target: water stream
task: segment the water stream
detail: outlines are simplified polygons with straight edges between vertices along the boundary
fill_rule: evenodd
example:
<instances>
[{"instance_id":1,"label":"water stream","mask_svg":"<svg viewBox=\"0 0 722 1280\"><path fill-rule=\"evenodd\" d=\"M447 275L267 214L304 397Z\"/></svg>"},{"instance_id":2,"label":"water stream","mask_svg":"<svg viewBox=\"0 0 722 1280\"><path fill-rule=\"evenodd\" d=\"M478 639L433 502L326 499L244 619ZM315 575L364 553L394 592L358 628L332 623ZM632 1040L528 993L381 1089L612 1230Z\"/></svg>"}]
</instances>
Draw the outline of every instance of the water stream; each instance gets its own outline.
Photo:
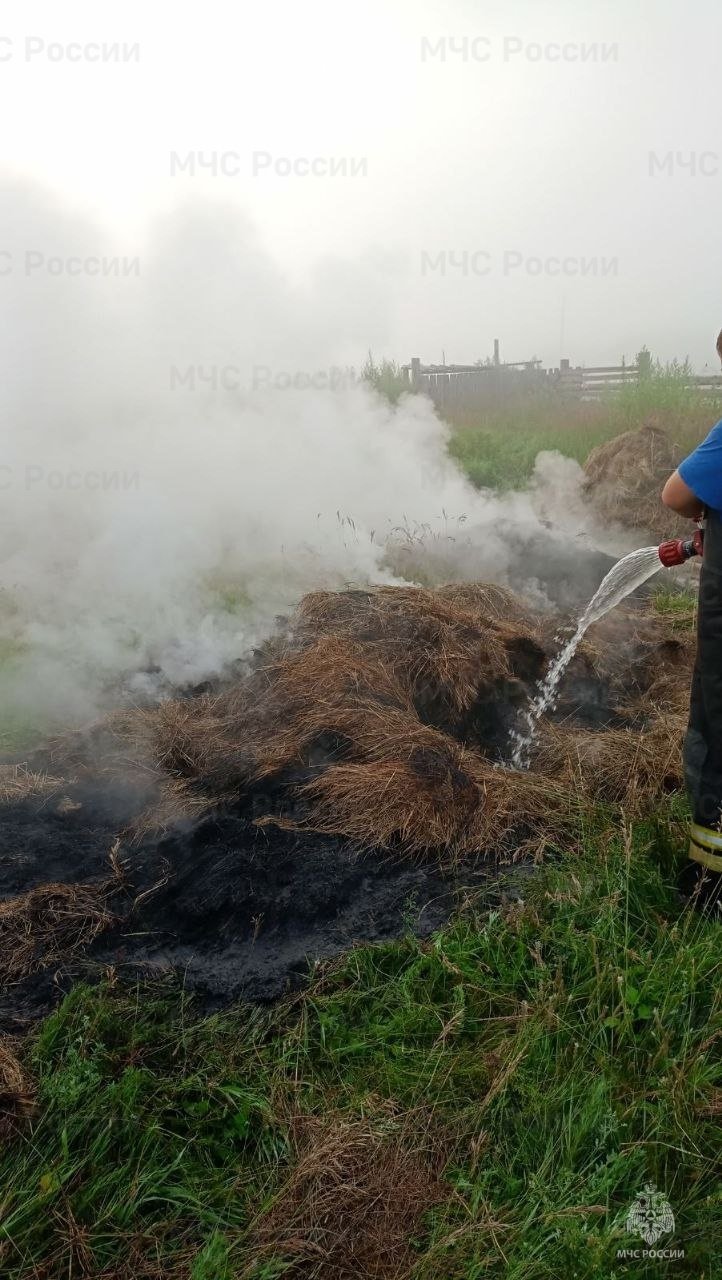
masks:
<instances>
[{"instance_id":1,"label":"water stream","mask_svg":"<svg viewBox=\"0 0 722 1280\"><path fill-rule=\"evenodd\" d=\"M511 760L512 768L528 769L531 749L537 734L539 722L543 714L554 705L560 682L582 638L589 627L605 615L633 591L640 586L662 567L657 545L633 551L618 561L607 574L580 618L572 635L566 642L547 672L529 706L523 714L523 727L513 733L515 744Z\"/></svg>"}]
</instances>

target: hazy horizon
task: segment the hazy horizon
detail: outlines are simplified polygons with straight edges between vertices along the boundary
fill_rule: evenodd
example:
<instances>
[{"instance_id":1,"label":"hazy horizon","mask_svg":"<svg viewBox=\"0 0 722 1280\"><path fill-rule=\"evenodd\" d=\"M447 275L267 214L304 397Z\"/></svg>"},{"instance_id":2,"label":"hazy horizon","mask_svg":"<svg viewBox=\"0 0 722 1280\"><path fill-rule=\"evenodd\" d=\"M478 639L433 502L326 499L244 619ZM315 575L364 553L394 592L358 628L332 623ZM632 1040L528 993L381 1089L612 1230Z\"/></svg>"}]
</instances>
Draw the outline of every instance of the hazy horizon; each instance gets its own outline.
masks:
<instances>
[{"instance_id":1,"label":"hazy horizon","mask_svg":"<svg viewBox=\"0 0 722 1280\"><path fill-rule=\"evenodd\" d=\"M168 16L133 2L113 11L78 2L60 13L50 4L9 5L0 42L0 90L6 121L4 176L14 186L37 185L39 201L60 204L69 242L35 243L37 231L12 223L13 206L3 212L3 241L24 233L36 276L48 254L96 256L100 239L112 254L140 260L140 273L153 272L149 251L158 225L180 208L219 207L246 227L288 288L323 310L331 323L310 359L319 367L362 362L368 350L400 361L467 362L490 355L496 337L504 360L540 358L544 365L614 363L646 346L662 361L689 356L696 368L718 368L713 342L722 322L712 247L722 168L713 134L716 51L722 14L706 0L684 13L665 0L650 15L621 4L503 4L375 2L356 10L318 0L301 9L286 3L251 12L212 2L199 15L181 7Z\"/></svg>"}]
</instances>

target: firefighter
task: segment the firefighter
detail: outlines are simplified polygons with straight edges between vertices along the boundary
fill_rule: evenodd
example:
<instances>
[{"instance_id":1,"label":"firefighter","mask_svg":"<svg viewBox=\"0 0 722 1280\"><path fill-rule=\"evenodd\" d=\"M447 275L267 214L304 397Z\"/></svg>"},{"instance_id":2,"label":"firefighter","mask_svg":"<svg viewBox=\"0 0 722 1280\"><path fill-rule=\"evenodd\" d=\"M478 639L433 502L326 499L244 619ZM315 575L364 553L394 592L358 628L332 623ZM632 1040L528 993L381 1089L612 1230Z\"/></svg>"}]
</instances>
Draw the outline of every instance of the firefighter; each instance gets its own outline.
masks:
<instances>
[{"instance_id":1,"label":"firefighter","mask_svg":"<svg viewBox=\"0 0 722 1280\"><path fill-rule=\"evenodd\" d=\"M697 519L704 517L704 547L699 592L697 650L692 682L689 723L684 746L684 771L692 812L688 863L681 874L680 889L693 905L722 920L722 420L714 426L705 440L680 465L665 484L662 494L664 504L682 516ZM721 331L717 341L717 350L722 361L722 335Z\"/></svg>"}]
</instances>

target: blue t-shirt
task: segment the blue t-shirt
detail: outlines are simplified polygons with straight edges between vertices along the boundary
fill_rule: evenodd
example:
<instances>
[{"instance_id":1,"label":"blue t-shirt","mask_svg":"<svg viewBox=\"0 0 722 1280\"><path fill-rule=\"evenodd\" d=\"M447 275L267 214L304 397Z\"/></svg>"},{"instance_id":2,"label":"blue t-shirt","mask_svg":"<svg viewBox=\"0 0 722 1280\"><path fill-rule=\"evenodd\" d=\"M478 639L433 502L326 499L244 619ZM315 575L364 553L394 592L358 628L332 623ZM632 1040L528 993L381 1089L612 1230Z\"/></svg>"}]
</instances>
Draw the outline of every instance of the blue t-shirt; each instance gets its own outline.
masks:
<instances>
[{"instance_id":1,"label":"blue t-shirt","mask_svg":"<svg viewBox=\"0 0 722 1280\"><path fill-rule=\"evenodd\" d=\"M678 472L682 479L703 504L717 511L722 511L722 419L712 429L704 441L679 465Z\"/></svg>"}]
</instances>

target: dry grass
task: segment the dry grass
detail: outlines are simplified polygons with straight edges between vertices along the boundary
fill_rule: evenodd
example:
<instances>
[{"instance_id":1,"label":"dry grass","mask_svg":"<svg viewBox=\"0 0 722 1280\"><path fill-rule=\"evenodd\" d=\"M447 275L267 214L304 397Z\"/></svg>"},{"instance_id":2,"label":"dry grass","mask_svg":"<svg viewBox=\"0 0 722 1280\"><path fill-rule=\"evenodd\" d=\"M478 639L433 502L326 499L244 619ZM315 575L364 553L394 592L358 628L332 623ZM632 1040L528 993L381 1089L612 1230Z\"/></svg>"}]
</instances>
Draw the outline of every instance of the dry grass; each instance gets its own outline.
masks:
<instances>
[{"instance_id":1,"label":"dry grass","mask_svg":"<svg viewBox=\"0 0 722 1280\"><path fill-rule=\"evenodd\" d=\"M390 848L399 847L406 853L419 854L432 849L442 849L451 854L460 849L482 797L469 776L452 768L439 757L431 758L418 756L412 764L392 763L355 764L335 766L304 787L300 793L310 808L309 828L326 834L344 836L364 847Z\"/></svg>"},{"instance_id":2,"label":"dry grass","mask_svg":"<svg viewBox=\"0 0 722 1280\"><path fill-rule=\"evenodd\" d=\"M696 637L693 631L675 632L665 619L650 613L641 614L619 608L590 629L580 647L581 653L589 659L594 670L600 677L608 680L615 700L621 703L630 700L636 704L645 699L651 709L661 706L688 704L691 675L696 647Z\"/></svg>"},{"instance_id":3,"label":"dry grass","mask_svg":"<svg viewBox=\"0 0 722 1280\"><path fill-rule=\"evenodd\" d=\"M409 696L378 655L364 651L360 645L332 635L323 637L299 652L290 654L267 671L269 688L253 707L246 727L254 761L251 772L256 779L264 778L307 761L309 751L318 738L338 735L340 750L345 740L351 746L359 735L358 749L363 755L365 746L383 733L383 725L387 724L392 738L399 724L416 718Z\"/></svg>"},{"instance_id":4,"label":"dry grass","mask_svg":"<svg viewBox=\"0 0 722 1280\"><path fill-rule=\"evenodd\" d=\"M436 588L434 594L457 610L462 610L476 617L505 625L510 624L533 628L535 615L511 589L493 583L462 582L449 584Z\"/></svg>"},{"instance_id":5,"label":"dry grass","mask_svg":"<svg viewBox=\"0 0 722 1280\"><path fill-rule=\"evenodd\" d=\"M147 737L153 763L164 775L191 782L201 779L208 790L223 792L227 786L243 786L249 779L252 763L244 743L245 733L243 688L219 695L204 695L193 700L169 701L146 713Z\"/></svg>"},{"instance_id":6,"label":"dry grass","mask_svg":"<svg viewBox=\"0 0 722 1280\"><path fill-rule=\"evenodd\" d=\"M483 792L483 803L478 806L466 838L466 851L495 853L505 860L515 860L532 853L540 857L547 845L564 842L578 829L578 817L586 802L586 796L570 789L563 779L536 771L522 771L490 766L483 761L476 775Z\"/></svg>"},{"instance_id":7,"label":"dry grass","mask_svg":"<svg viewBox=\"0 0 722 1280\"><path fill-rule=\"evenodd\" d=\"M587 478L587 492L595 508L607 520L643 530L660 539L681 536L689 531L689 523L665 508L661 502L660 494L665 482L681 460L680 452L672 446L666 433L651 422L637 430L626 432L596 447L589 455L584 467Z\"/></svg>"},{"instance_id":8,"label":"dry grass","mask_svg":"<svg viewBox=\"0 0 722 1280\"><path fill-rule=\"evenodd\" d=\"M456 762L439 755L420 754L408 764L397 762L333 766L301 789L310 814L305 822L283 823L350 839L364 847L394 849L416 856L433 850L453 859L465 854L484 853L508 856L513 842L515 857L543 847L546 842L563 838L572 828L585 798L571 791L564 779L497 767L471 752L460 751Z\"/></svg>"},{"instance_id":9,"label":"dry grass","mask_svg":"<svg viewBox=\"0 0 722 1280\"><path fill-rule=\"evenodd\" d=\"M34 1090L16 1054L16 1046L12 1040L3 1036L0 1040L0 1145L7 1141L23 1128L32 1116L35 1108Z\"/></svg>"},{"instance_id":10,"label":"dry grass","mask_svg":"<svg viewBox=\"0 0 722 1280\"><path fill-rule=\"evenodd\" d=\"M208 797L193 791L184 780L173 777L159 779L152 800L141 812L134 817L125 832L129 844L136 844L147 838L161 837L176 828L186 824L192 825L207 813L209 806Z\"/></svg>"},{"instance_id":11,"label":"dry grass","mask_svg":"<svg viewBox=\"0 0 722 1280\"><path fill-rule=\"evenodd\" d=\"M369 595L308 597L300 614L309 637L328 624L333 634L281 663L270 688L290 714L277 730L278 715L268 716L259 776L309 762L309 745L326 736L327 754L315 776L296 788L305 815L298 825L376 847L401 849L413 854L435 849L451 854L500 850L512 832L520 849L563 838L585 802L620 802L635 813L681 783L680 757L691 657L689 640L669 637L661 621L632 614L596 630L583 647L576 666L608 683L616 702L623 702L630 685L634 691L635 727L594 732L547 724L530 774L500 768L459 743L447 732L421 724L415 711L416 670L425 670L454 728L453 711L487 683L509 678L515 644L535 641L529 623L488 627L472 679L469 603L486 607L486 593L465 589L459 636L427 627L430 592L385 589L374 603L374 623L370 621ZM343 633L360 614L363 622L353 641ZM366 649L375 654L370 668L363 663L365 628L370 628ZM426 650L423 666L408 661L408 651ZM441 612L449 629L453 611L447 599ZM466 662L456 660L467 641ZM406 628L419 623L413 639ZM498 606L512 612L500 596Z\"/></svg>"},{"instance_id":12,"label":"dry grass","mask_svg":"<svg viewBox=\"0 0 722 1280\"><path fill-rule=\"evenodd\" d=\"M286 1259L291 1268L284 1275L325 1280L401 1280L409 1274L417 1255L410 1242L423 1231L423 1214L449 1198L449 1186L442 1181L443 1146L433 1150L429 1142L409 1129L372 1124L371 1120L351 1120L331 1115L298 1118L290 1132L297 1161L271 1206L253 1226L251 1236L254 1262L245 1275L257 1274L257 1263L265 1258Z\"/></svg>"},{"instance_id":13,"label":"dry grass","mask_svg":"<svg viewBox=\"0 0 722 1280\"><path fill-rule=\"evenodd\" d=\"M49 797L59 793L68 785L68 780L42 772L32 771L22 764L0 765L0 805L24 801L34 797Z\"/></svg>"},{"instance_id":14,"label":"dry grass","mask_svg":"<svg viewBox=\"0 0 722 1280\"><path fill-rule=\"evenodd\" d=\"M9 983L46 968L58 960L87 947L115 918L108 908L109 885L105 884L92 886L50 883L41 885L20 896L0 902L0 983Z\"/></svg>"},{"instance_id":15,"label":"dry grass","mask_svg":"<svg viewBox=\"0 0 722 1280\"><path fill-rule=\"evenodd\" d=\"M474 593L448 587L443 593L415 587L386 587L373 592L317 593L306 597L299 606L298 634L303 635L305 630L354 640L362 644L370 655L377 655L390 675L411 698L444 696L452 707L463 711L474 700L480 684L489 684L509 674L510 666L504 642L518 633L518 626L498 620L512 594L499 588L483 588Z\"/></svg>"},{"instance_id":16,"label":"dry grass","mask_svg":"<svg viewBox=\"0 0 722 1280\"><path fill-rule=\"evenodd\" d=\"M647 728L609 729L593 732L546 724L534 762L534 772L555 777L571 792L594 802L620 804L629 816L642 816L663 794L683 788L682 747L686 717L660 714Z\"/></svg>"},{"instance_id":17,"label":"dry grass","mask_svg":"<svg viewBox=\"0 0 722 1280\"><path fill-rule=\"evenodd\" d=\"M421 722L419 706L452 725L482 691L511 680L519 643L533 642L527 627L508 619L525 613L509 593L498 588L463 587L434 592L410 588L384 588L376 592L318 593L303 600L294 632L302 649L284 656L266 671L268 689L253 710L248 737L257 755L256 780L272 778L291 768L311 768L315 775L297 784L296 793L304 814L295 824L308 829L349 838L365 847L400 848L412 855L437 848L453 854L469 848L467 837L485 803L487 787L500 791L493 773L476 753L467 752L450 733ZM294 825L281 813L282 825Z\"/></svg>"},{"instance_id":18,"label":"dry grass","mask_svg":"<svg viewBox=\"0 0 722 1280\"><path fill-rule=\"evenodd\" d=\"M148 802L132 827L138 838L196 819L213 806L252 796L257 820L348 838L366 847L450 854L543 846L545 841L563 838L580 805L600 800L621 803L634 813L680 782L679 752L688 699L694 637L671 632L662 618L622 609L589 631L569 675L606 683L611 704L629 716L630 728L590 732L545 722L530 774L499 768L464 741L466 719L479 698L508 699L523 676L528 688L546 653L554 652L554 620L538 620L502 587L461 584L434 591L408 587L309 595L303 600L286 636L266 647L266 660L249 677L215 694L168 701L155 708L118 713L91 731L56 745L50 759L67 771L98 777L130 776L148 788Z\"/></svg>"},{"instance_id":19,"label":"dry grass","mask_svg":"<svg viewBox=\"0 0 722 1280\"><path fill-rule=\"evenodd\" d=\"M269 660L252 677L216 695L162 703L161 707L112 717L103 728L102 767L143 769L154 782L154 798L135 825L136 835L168 827L176 817L196 817L207 805L236 798L251 788L287 787L292 810L305 812L302 822L313 830L341 832L363 844L400 845L414 852L437 845L456 846L481 796L463 772L463 749L451 734L421 721L419 707L453 726L482 690L512 679L520 644L534 643L527 623L525 610L502 588L461 586L434 592L410 588L383 588L374 592L317 593L305 598L292 625L292 639L272 649ZM274 816L286 823L288 806L280 805Z\"/></svg>"}]
</instances>

